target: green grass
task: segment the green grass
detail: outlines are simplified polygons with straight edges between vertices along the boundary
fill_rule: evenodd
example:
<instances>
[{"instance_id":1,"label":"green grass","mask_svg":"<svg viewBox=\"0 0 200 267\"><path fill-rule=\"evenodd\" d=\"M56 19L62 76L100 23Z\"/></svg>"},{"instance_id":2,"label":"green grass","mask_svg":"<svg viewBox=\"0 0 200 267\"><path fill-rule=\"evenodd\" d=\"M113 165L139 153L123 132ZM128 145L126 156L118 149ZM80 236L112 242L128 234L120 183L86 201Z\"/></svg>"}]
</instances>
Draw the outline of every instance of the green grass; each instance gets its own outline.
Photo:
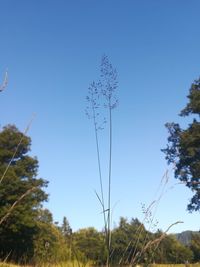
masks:
<instances>
[{"instance_id":1,"label":"green grass","mask_svg":"<svg viewBox=\"0 0 200 267\"><path fill-rule=\"evenodd\" d=\"M65 262L57 264L50 264L50 263L34 265L34 266L43 267L88 267L92 265L88 263L87 264L83 264L79 262L75 261L73 262ZM17 265L9 263L0 263L0 267L32 267L29 265Z\"/></svg>"}]
</instances>

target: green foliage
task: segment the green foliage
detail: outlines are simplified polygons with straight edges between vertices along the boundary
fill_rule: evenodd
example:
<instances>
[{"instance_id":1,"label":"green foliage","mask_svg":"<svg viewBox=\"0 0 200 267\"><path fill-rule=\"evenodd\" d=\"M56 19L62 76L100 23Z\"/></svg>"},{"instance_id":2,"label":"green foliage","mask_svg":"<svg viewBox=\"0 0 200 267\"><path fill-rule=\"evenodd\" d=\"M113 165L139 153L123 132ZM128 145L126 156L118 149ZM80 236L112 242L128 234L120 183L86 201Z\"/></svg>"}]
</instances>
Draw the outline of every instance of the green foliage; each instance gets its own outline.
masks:
<instances>
[{"instance_id":1,"label":"green foliage","mask_svg":"<svg viewBox=\"0 0 200 267\"><path fill-rule=\"evenodd\" d=\"M21 133L14 125L7 125L0 133L0 175L1 179L0 188L0 219L8 215L6 219L0 225L0 257L5 258L8 254L14 261L25 260L33 256L34 247L33 246L33 238L37 231L36 223L37 221L38 211L43 201L47 200L47 195L42 188L47 186L47 182L41 178L37 178L38 162L36 158L31 157L27 154L30 150L31 142L30 138ZM33 188L35 189L28 194L20 201L19 200L22 195ZM19 201L16 206L12 210L12 206L18 201ZM6 173L5 170L7 169L8 164L10 165Z\"/></svg>"},{"instance_id":2,"label":"green foliage","mask_svg":"<svg viewBox=\"0 0 200 267\"><path fill-rule=\"evenodd\" d=\"M187 247L182 244L172 235L168 235L162 240L159 246L155 252L154 259L155 262L158 263L170 263L168 264L191 262L193 259L193 254L191 250Z\"/></svg>"},{"instance_id":3,"label":"green foliage","mask_svg":"<svg viewBox=\"0 0 200 267\"><path fill-rule=\"evenodd\" d=\"M65 240L60 231L56 226L51 223L41 221L37 223L37 234L34 235L34 255L33 262L38 263L36 264L52 263L56 263L69 260L69 256L70 252L65 243Z\"/></svg>"},{"instance_id":4,"label":"green foliage","mask_svg":"<svg viewBox=\"0 0 200 267\"><path fill-rule=\"evenodd\" d=\"M189 93L189 95L187 96L189 100L189 102L183 110L182 110L180 115L182 116L186 116L190 114L195 114L199 115L200 113L200 79L197 80L195 80L192 84Z\"/></svg>"},{"instance_id":5,"label":"green foliage","mask_svg":"<svg viewBox=\"0 0 200 267\"><path fill-rule=\"evenodd\" d=\"M69 222L65 216L64 215L63 222L61 227L61 231L64 237L67 244L69 244L71 241L72 230L70 226Z\"/></svg>"},{"instance_id":6,"label":"green foliage","mask_svg":"<svg viewBox=\"0 0 200 267\"><path fill-rule=\"evenodd\" d=\"M95 264L105 263L106 259L105 244L103 234L99 232L94 228L92 227L88 227L90 228L81 229L73 234L73 250L74 258L83 262L92 261L94 265Z\"/></svg>"},{"instance_id":7,"label":"green foliage","mask_svg":"<svg viewBox=\"0 0 200 267\"><path fill-rule=\"evenodd\" d=\"M200 209L200 124L199 120L200 112L200 79L197 79L192 85L188 96L189 102L184 109L180 113L181 116L186 116L193 115L193 119L192 123L188 125L187 129L182 129L179 124L175 123L167 123L166 126L169 132L168 143L167 148L162 150L166 154L166 158L168 162L174 164L175 168L175 177L177 178L193 191L194 194L188 206L188 211L196 211Z\"/></svg>"},{"instance_id":8,"label":"green foliage","mask_svg":"<svg viewBox=\"0 0 200 267\"><path fill-rule=\"evenodd\" d=\"M69 250L66 244L65 236L61 232L53 223L52 214L46 209L42 209L42 202L47 200L47 194L43 191L43 187L47 186L47 182L41 178L37 178L38 164L37 159L29 156L28 153L30 151L31 139L20 132L15 126L9 125L0 132L0 177L3 177L0 186L0 219L8 215L4 221L0 224L0 255L2 259L7 258L16 262L24 262L41 264L46 263L53 263L69 260ZM27 190L33 189L33 190L26 194ZM25 194L25 198L19 198Z\"/></svg>"},{"instance_id":9,"label":"green foliage","mask_svg":"<svg viewBox=\"0 0 200 267\"><path fill-rule=\"evenodd\" d=\"M114 229L112 234L113 240L113 255L112 262L115 264L134 265L140 263L149 263L153 262L153 252L154 246L147 245L152 241L157 238L151 232L147 231L142 223L137 219L131 219L130 223L126 218L121 217L120 219L119 226Z\"/></svg>"},{"instance_id":10,"label":"green foliage","mask_svg":"<svg viewBox=\"0 0 200 267\"><path fill-rule=\"evenodd\" d=\"M121 217L119 222L119 226L114 229L112 233L112 249L113 251L112 262L116 264L118 263L122 263L126 264L131 262L132 257L141 249L141 242L137 242L139 232L138 230L140 226L142 226L141 233L143 234L144 227L137 221L132 220L130 224L127 219L123 217ZM141 234L140 237L141 239Z\"/></svg>"}]
</instances>

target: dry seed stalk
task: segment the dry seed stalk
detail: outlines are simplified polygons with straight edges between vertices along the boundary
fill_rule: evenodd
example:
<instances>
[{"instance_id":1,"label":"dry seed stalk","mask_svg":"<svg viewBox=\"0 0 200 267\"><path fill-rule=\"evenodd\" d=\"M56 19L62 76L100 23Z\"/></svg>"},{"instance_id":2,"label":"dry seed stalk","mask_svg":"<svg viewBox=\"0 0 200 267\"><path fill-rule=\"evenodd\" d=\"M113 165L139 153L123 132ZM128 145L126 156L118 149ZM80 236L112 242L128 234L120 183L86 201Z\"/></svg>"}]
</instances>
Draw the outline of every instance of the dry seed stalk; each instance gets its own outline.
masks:
<instances>
[{"instance_id":1,"label":"dry seed stalk","mask_svg":"<svg viewBox=\"0 0 200 267\"><path fill-rule=\"evenodd\" d=\"M8 71L5 72L3 83L0 85L0 92L5 91L3 90L7 87L8 81Z\"/></svg>"},{"instance_id":2,"label":"dry seed stalk","mask_svg":"<svg viewBox=\"0 0 200 267\"><path fill-rule=\"evenodd\" d=\"M28 195L36 189L36 187L32 187L32 188L28 190L15 201L12 205L8 211L3 217L0 221L0 225L4 222L11 213L17 204L22 200Z\"/></svg>"}]
</instances>

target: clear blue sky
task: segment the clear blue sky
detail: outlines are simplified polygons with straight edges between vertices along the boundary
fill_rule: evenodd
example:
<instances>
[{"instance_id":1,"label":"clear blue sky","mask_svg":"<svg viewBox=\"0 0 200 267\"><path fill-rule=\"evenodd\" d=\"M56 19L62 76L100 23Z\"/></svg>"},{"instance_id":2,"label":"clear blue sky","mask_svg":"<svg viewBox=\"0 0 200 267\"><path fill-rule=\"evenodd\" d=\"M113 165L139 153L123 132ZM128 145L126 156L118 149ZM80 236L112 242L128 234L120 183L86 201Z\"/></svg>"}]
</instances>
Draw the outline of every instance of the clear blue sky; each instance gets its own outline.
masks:
<instances>
[{"instance_id":1,"label":"clear blue sky","mask_svg":"<svg viewBox=\"0 0 200 267\"><path fill-rule=\"evenodd\" d=\"M113 223L117 223L120 216L142 218L141 203L149 204L153 200L162 176L168 167L160 149L165 147L167 142L167 132L164 126L165 122L176 121L184 124L184 120L178 117L179 111L185 106L190 85L200 74L200 0L187 1L183 0L60 0L0 0L0 72L2 79L5 68L9 69L9 85L5 92L1 94L0 102L1 126L13 122L21 131L25 128L33 113L37 114L29 133L32 139L32 149L31 154L37 156L40 164L39 176L49 180L49 202L45 205L53 213L55 221L62 221L63 216L67 216L73 229L91 226L101 229L103 224L100 206L93 190L99 190L94 134L91 122L87 120L84 111L86 105L85 98L90 82L98 78L101 56L105 53L118 70L119 90L118 88L119 107L114 111L112 203L114 207ZM189 229L199 230L199 213L189 214L185 208L192 193L183 185L177 185L163 196L155 216L158 221L158 227L164 230L172 223L180 219L185 223L177 226L171 231L178 232ZM107 157L106 129L101 134L101 150L103 158ZM171 173L169 187L177 182Z\"/></svg>"}]
</instances>

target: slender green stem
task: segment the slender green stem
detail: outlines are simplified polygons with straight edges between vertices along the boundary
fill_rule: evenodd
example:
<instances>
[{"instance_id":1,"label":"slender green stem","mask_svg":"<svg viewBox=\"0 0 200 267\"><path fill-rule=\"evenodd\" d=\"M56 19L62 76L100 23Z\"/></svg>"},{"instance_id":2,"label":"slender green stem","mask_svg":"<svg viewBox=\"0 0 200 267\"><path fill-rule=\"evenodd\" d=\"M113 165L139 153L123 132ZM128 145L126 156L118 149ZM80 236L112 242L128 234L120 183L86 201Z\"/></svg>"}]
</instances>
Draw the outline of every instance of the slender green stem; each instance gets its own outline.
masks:
<instances>
[{"instance_id":1,"label":"slender green stem","mask_svg":"<svg viewBox=\"0 0 200 267\"><path fill-rule=\"evenodd\" d=\"M93 119L95 135L96 147L97 153L98 169L99 175L100 187L101 197L101 201L103 213L104 222L105 232L106 237L107 235L107 225L105 211L105 204L104 197L103 184L102 177L101 166L100 153L99 146L98 131L97 127L96 116L95 111L93 103L92 105ZM92 96L92 103L94 99L93 98L93 93Z\"/></svg>"},{"instance_id":2,"label":"slender green stem","mask_svg":"<svg viewBox=\"0 0 200 267\"><path fill-rule=\"evenodd\" d=\"M101 169L100 152L99 149L98 134L97 135L96 123L95 125L95 135L96 143L97 157L98 163L99 177L100 185L101 197L102 205L103 213L104 221L105 231L107 235L107 225L105 211L105 203L104 199L103 186L102 178Z\"/></svg>"},{"instance_id":3,"label":"slender green stem","mask_svg":"<svg viewBox=\"0 0 200 267\"><path fill-rule=\"evenodd\" d=\"M107 243L108 249L108 256L107 265L110 266L110 261L111 243L111 186L112 168L112 114L111 101L109 98L109 171L108 191L108 245Z\"/></svg>"}]
</instances>

